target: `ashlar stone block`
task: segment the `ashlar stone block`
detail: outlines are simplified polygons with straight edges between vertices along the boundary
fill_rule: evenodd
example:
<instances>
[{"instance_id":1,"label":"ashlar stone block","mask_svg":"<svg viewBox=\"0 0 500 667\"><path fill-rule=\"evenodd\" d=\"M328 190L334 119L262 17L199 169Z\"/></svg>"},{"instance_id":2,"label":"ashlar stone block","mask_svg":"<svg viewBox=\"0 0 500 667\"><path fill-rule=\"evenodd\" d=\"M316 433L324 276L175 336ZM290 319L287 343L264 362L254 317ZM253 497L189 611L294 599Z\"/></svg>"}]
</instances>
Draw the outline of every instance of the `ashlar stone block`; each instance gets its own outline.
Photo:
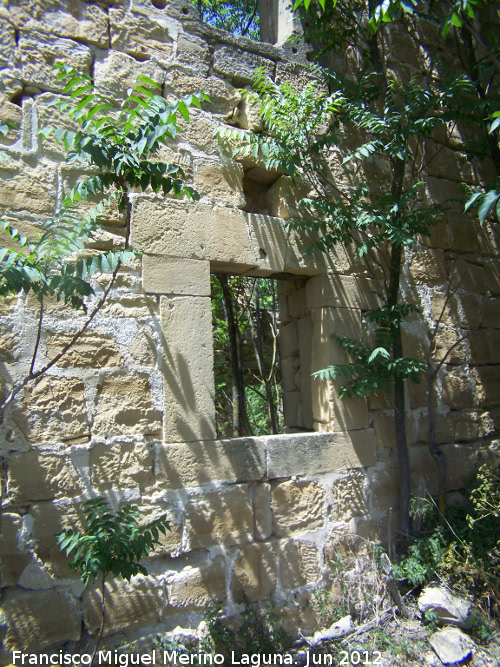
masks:
<instances>
[{"instance_id":1,"label":"ashlar stone block","mask_svg":"<svg viewBox=\"0 0 500 667\"><path fill-rule=\"evenodd\" d=\"M194 185L195 189L202 195L209 198L214 201L222 202L226 205L239 207L245 204L242 181L243 177L243 168L239 163L225 164L221 166L217 161L212 161L204 160L197 163Z\"/></svg>"},{"instance_id":2,"label":"ashlar stone block","mask_svg":"<svg viewBox=\"0 0 500 667\"><path fill-rule=\"evenodd\" d=\"M155 56L161 60L170 61L173 53L173 44L169 32L169 20L153 15L149 16L141 14L135 14L128 12L121 8L110 8L109 14L111 41L112 48L129 54L135 57L141 58Z\"/></svg>"},{"instance_id":3,"label":"ashlar stone block","mask_svg":"<svg viewBox=\"0 0 500 667\"><path fill-rule=\"evenodd\" d=\"M273 594L277 583L277 545L274 541L269 543L250 544L242 548L239 553L234 567L232 584L233 598L239 602L243 602L245 597L251 601L266 600Z\"/></svg>"},{"instance_id":4,"label":"ashlar stone block","mask_svg":"<svg viewBox=\"0 0 500 667\"><path fill-rule=\"evenodd\" d=\"M253 481L263 479L265 472L265 451L262 439L256 438L237 438L229 440L192 442L177 444L159 445L156 450L155 478L159 488L174 489L199 486L203 484L216 481L233 482Z\"/></svg>"},{"instance_id":5,"label":"ashlar stone block","mask_svg":"<svg viewBox=\"0 0 500 667\"><path fill-rule=\"evenodd\" d=\"M274 518L274 534L278 537L285 537L321 527L324 523L325 501L325 493L322 487L315 482L297 481L287 481L274 486L272 493L272 506Z\"/></svg>"},{"instance_id":6,"label":"ashlar stone block","mask_svg":"<svg viewBox=\"0 0 500 667\"><path fill-rule=\"evenodd\" d=\"M319 566L319 553L316 545L305 542L301 542L293 540L289 540L280 547L279 561L280 565L280 579L282 588L286 590L293 590L304 585L314 583L320 578L321 574Z\"/></svg>"},{"instance_id":7,"label":"ashlar stone block","mask_svg":"<svg viewBox=\"0 0 500 667\"><path fill-rule=\"evenodd\" d=\"M94 435L102 437L131 434L155 434L161 432L161 414L155 407L148 378L139 376L131 377L110 377L104 380L98 392L97 405L92 431Z\"/></svg>"},{"instance_id":8,"label":"ashlar stone block","mask_svg":"<svg viewBox=\"0 0 500 667\"><path fill-rule=\"evenodd\" d=\"M253 537L253 513L248 488L244 485L232 486L227 490L208 492L198 496L193 495L185 505L186 519L186 528L191 549L205 549L218 544L225 546L248 543Z\"/></svg>"},{"instance_id":9,"label":"ashlar stone block","mask_svg":"<svg viewBox=\"0 0 500 667\"><path fill-rule=\"evenodd\" d=\"M231 46L220 46L215 50L214 57L214 70L225 77L231 79L239 85L252 83L256 68L265 68L271 77L274 67L274 63L270 60L252 53L246 52Z\"/></svg>"},{"instance_id":10,"label":"ashlar stone block","mask_svg":"<svg viewBox=\"0 0 500 667\"><path fill-rule=\"evenodd\" d=\"M92 484L99 489L99 492L110 489L139 488L143 489L152 482L153 472L153 454L150 444L135 442L131 440L130 442L116 443L109 444L99 443L92 448L90 455L90 461L92 476Z\"/></svg>"},{"instance_id":11,"label":"ashlar stone block","mask_svg":"<svg viewBox=\"0 0 500 667\"><path fill-rule=\"evenodd\" d=\"M50 500L56 497L72 497L83 493L85 488L79 475L71 461L65 456L54 456L34 449L24 453L14 452L8 458L9 475L8 480L8 489L11 499L16 503L21 504L44 500Z\"/></svg>"},{"instance_id":12,"label":"ashlar stone block","mask_svg":"<svg viewBox=\"0 0 500 667\"><path fill-rule=\"evenodd\" d=\"M311 475L324 473L346 468L367 467L375 465L375 434L372 428L347 432L325 433L308 433L306 438L303 434L292 434L271 436L267 437L268 461L268 478L272 479L297 475Z\"/></svg>"},{"instance_id":13,"label":"ashlar stone block","mask_svg":"<svg viewBox=\"0 0 500 667\"><path fill-rule=\"evenodd\" d=\"M257 259L251 238L245 223L245 217L242 212L216 208L198 203L181 202L169 199L163 200L150 197L138 197L134 202L132 220L131 243L138 250L153 255L164 255L175 257L225 262L234 266L252 267L257 264Z\"/></svg>"},{"instance_id":14,"label":"ashlar stone block","mask_svg":"<svg viewBox=\"0 0 500 667\"><path fill-rule=\"evenodd\" d=\"M129 581L108 578L106 582L106 620L103 635L108 636L124 630L130 631L137 628L154 625L160 621L164 603L164 595L161 584L152 577L140 575L136 575ZM85 625L90 633L97 631L101 624L101 615L102 593L98 584L86 587L83 597L83 608Z\"/></svg>"},{"instance_id":15,"label":"ashlar stone block","mask_svg":"<svg viewBox=\"0 0 500 667\"><path fill-rule=\"evenodd\" d=\"M36 163L20 162L16 164L6 160L0 166L0 177L2 181L2 186L0 190L0 208L13 211L28 211L32 213L49 216L53 214L56 201L56 189L57 185L56 164L48 160L42 159Z\"/></svg>"},{"instance_id":16,"label":"ashlar stone block","mask_svg":"<svg viewBox=\"0 0 500 667\"><path fill-rule=\"evenodd\" d=\"M77 641L80 637L81 631L82 615L79 603L68 593L53 590L41 591L24 591L17 589L12 589L4 594L2 598L2 607L0 611L0 627L5 630L5 646L8 650L37 651L49 646L59 645L68 641Z\"/></svg>"},{"instance_id":17,"label":"ashlar stone block","mask_svg":"<svg viewBox=\"0 0 500 667\"><path fill-rule=\"evenodd\" d=\"M78 339L56 365L65 368L71 367L76 368L97 368L119 366L122 362L122 357L119 349L117 343L107 336L96 332L89 332ZM59 334L56 336L51 336L47 343L47 356L49 360L53 359L70 341L73 336L68 334Z\"/></svg>"},{"instance_id":18,"label":"ashlar stone block","mask_svg":"<svg viewBox=\"0 0 500 667\"><path fill-rule=\"evenodd\" d=\"M362 277L347 276L330 274L321 274L310 279L306 285L308 308L321 308L325 307L344 308L351 308L363 310L377 309L380 305L380 300L378 296L383 290L383 285L381 281Z\"/></svg>"},{"instance_id":19,"label":"ashlar stone block","mask_svg":"<svg viewBox=\"0 0 500 667\"><path fill-rule=\"evenodd\" d=\"M143 291L167 295L195 296L210 297L210 265L208 261L143 255L142 263L143 281Z\"/></svg>"},{"instance_id":20,"label":"ashlar stone block","mask_svg":"<svg viewBox=\"0 0 500 667\"><path fill-rule=\"evenodd\" d=\"M53 440L66 440L89 434L89 428L84 395L84 385L82 381L75 378L58 378L46 376L34 387L25 388L25 394L15 413L14 419L23 433L30 442L35 443Z\"/></svg>"},{"instance_id":21,"label":"ashlar stone block","mask_svg":"<svg viewBox=\"0 0 500 667\"><path fill-rule=\"evenodd\" d=\"M253 487L254 528L254 535L256 540L262 541L267 539L271 536L272 530L272 521L273 523L271 504L272 500L270 483L260 483Z\"/></svg>"},{"instance_id":22,"label":"ashlar stone block","mask_svg":"<svg viewBox=\"0 0 500 667\"><path fill-rule=\"evenodd\" d=\"M162 297L160 307L162 332L165 346L163 350L164 396L165 411L164 416L164 441L172 443L215 439L215 420L211 300L207 297L190 297L181 296L172 298ZM191 324L186 329L186 322Z\"/></svg>"},{"instance_id":23,"label":"ashlar stone block","mask_svg":"<svg viewBox=\"0 0 500 667\"><path fill-rule=\"evenodd\" d=\"M28 86L37 88L43 91L62 92L66 84L66 81L56 81L57 75L51 68L58 62L64 62L83 73L90 74L92 59L91 53L89 48L75 41L68 39L40 39L36 40L29 37L21 37L18 46L18 54L20 62L23 82Z\"/></svg>"},{"instance_id":24,"label":"ashlar stone block","mask_svg":"<svg viewBox=\"0 0 500 667\"><path fill-rule=\"evenodd\" d=\"M211 561L204 561L197 567L189 567L184 569L181 575L177 575L175 579L168 584L168 600L169 604L165 613L169 614L175 611L193 610L203 608L211 601L223 601L226 592L224 559L220 555Z\"/></svg>"},{"instance_id":25,"label":"ashlar stone block","mask_svg":"<svg viewBox=\"0 0 500 667\"><path fill-rule=\"evenodd\" d=\"M139 62L129 55L118 51L102 51L97 55L94 67L95 85L106 95L116 99L124 98L127 90L135 85L139 75L148 77L161 86L165 77L165 73L155 62L148 60L144 62ZM157 88L154 92L158 92Z\"/></svg>"},{"instance_id":26,"label":"ashlar stone block","mask_svg":"<svg viewBox=\"0 0 500 667\"><path fill-rule=\"evenodd\" d=\"M22 527L22 517L17 514L4 512L2 516L2 538L0 541L0 558L2 565L2 569L0 575L1 587L16 586L19 577L25 568L32 559L32 555L28 551L20 550L18 546L18 537Z\"/></svg>"}]
</instances>

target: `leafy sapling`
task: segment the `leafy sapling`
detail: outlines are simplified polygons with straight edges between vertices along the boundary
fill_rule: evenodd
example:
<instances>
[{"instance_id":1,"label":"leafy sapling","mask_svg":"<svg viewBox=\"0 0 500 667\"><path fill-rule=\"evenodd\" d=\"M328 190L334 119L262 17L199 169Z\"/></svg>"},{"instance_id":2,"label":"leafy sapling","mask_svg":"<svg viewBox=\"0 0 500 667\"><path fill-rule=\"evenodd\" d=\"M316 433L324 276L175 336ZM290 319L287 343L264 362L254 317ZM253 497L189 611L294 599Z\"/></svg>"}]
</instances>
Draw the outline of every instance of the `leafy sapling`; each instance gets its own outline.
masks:
<instances>
[{"instance_id":1,"label":"leafy sapling","mask_svg":"<svg viewBox=\"0 0 500 667\"><path fill-rule=\"evenodd\" d=\"M73 570L78 571L85 586L101 577L101 623L93 656L94 657L103 635L106 609L106 583L110 574L130 581L131 577L137 574L147 574L146 567L139 561L148 557L151 551L160 543L161 535L165 535L170 528L166 515L141 526L139 522L140 510L136 505L125 505L114 514L104 498L96 498L85 503L84 510L86 521L86 528L83 532L66 529L57 534L57 543L60 549L68 555L73 554L70 566Z\"/></svg>"}]
</instances>

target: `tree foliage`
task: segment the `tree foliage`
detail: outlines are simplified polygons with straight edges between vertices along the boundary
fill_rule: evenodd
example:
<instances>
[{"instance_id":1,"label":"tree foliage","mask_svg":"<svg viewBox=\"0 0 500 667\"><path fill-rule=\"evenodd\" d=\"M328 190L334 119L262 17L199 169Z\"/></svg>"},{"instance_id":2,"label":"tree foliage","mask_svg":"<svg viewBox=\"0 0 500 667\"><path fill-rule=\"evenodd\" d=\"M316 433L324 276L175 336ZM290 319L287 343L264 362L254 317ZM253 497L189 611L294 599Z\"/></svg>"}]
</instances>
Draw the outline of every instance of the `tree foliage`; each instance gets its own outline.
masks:
<instances>
[{"instance_id":1,"label":"tree foliage","mask_svg":"<svg viewBox=\"0 0 500 667\"><path fill-rule=\"evenodd\" d=\"M115 513L112 512L106 500L102 498L96 498L85 503L84 510L87 525L84 532L67 529L57 533L57 546L68 555L73 554L70 565L73 570L80 572L83 583L87 586L92 577L95 581L100 573L104 579L110 574L129 580L136 574L147 574L146 568L140 563L141 559L148 557L150 552L159 542L161 535L165 535L170 528L166 516L161 517L141 526L139 522L140 512L139 507L132 505L125 505Z\"/></svg>"},{"instance_id":2,"label":"tree foliage","mask_svg":"<svg viewBox=\"0 0 500 667\"><path fill-rule=\"evenodd\" d=\"M238 36L246 36L257 41L260 35L259 30L260 23L258 9L258 0L191 0L200 13L201 19L209 24L232 33Z\"/></svg>"},{"instance_id":3,"label":"tree foliage","mask_svg":"<svg viewBox=\"0 0 500 667\"><path fill-rule=\"evenodd\" d=\"M302 200L302 217L288 224L310 235L313 240L309 251L329 252L338 244L354 247L357 255L384 276L385 288L379 309L365 313L366 329L364 340L354 340L334 333L335 341L353 360L318 371L319 378L343 379L339 394L365 396L383 389L394 391L396 438L402 490L401 505L401 528L408 535L410 487L409 462L405 430L404 380L417 380L424 361L404 357L401 331L404 318L416 314L416 307L406 301L401 285L408 253L423 236L427 236L440 217L440 207L427 200L421 176L423 169L416 160L419 153L423 156L426 141L433 138L439 128L447 138L456 123L471 129L457 148L476 161L489 156L500 174L500 159L496 110L500 105L498 97L496 37L488 47L486 57L478 59L475 48L486 43L469 20L486 5L482 1L428 4L388 0L376 5L358 0L295 3L297 8L303 4L305 36L314 45L321 64L312 69L317 79L298 91L288 84L277 85L262 71L256 76L253 93L247 94L251 103L258 104L265 130L259 135L232 129L222 130L220 135L236 144L235 155L263 158L268 169L275 169L310 186L310 195ZM453 30L458 46L458 57L464 64L463 71L452 72L437 50L427 54L430 69L403 80L393 73L382 26L393 23L395 29L418 36L423 20L432 25L439 46ZM498 206L499 187L493 182L487 190L470 191L469 208L478 205L481 222ZM357 69L343 74L329 66L331 51L345 54L349 49L357 56Z\"/></svg>"},{"instance_id":4,"label":"tree foliage","mask_svg":"<svg viewBox=\"0 0 500 667\"><path fill-rule=\"evenodd\" d=\"M21 235L9 220L1 219L0 223L10 242L0 249L0 296L33 292L40 302L39 331L29 374L13 390L3 405L3 409L27 382L40 378L67 350L88 326L105 300L120 267L134 260L136 255L129 245L131 192L150 191L178 197L198 198L197 192L183 182L184 174L179 166L163 162L156 157L160 147L177 136L180 119L189 120L191 106L200 107L202 99L209 100L202 92L170 103L159 94L159 85L147 77L139 77L135 86L128 90L120 105L116 106L97 89L90 77L65 64L57 64L57 80L64 82L63 97L53 102L79 129L75 131L62 128L45 127L39 130L41 140L45 141L51 136L65 149L66 163L79 166L86 176L73 186L54 215L41 223L41 233L29 239ZM92 279L97 273L111 272L110 283L83 328L48 365L34 371L43 319L43 299L50 297L87 312L86 299L95 294ZM125 224L126 234L122 249L89 255L84 250L101 226L106 210L113 202L117 203ZM78 207L84 202L89 211L84 215Z\"/></svg>"}]
</instances>

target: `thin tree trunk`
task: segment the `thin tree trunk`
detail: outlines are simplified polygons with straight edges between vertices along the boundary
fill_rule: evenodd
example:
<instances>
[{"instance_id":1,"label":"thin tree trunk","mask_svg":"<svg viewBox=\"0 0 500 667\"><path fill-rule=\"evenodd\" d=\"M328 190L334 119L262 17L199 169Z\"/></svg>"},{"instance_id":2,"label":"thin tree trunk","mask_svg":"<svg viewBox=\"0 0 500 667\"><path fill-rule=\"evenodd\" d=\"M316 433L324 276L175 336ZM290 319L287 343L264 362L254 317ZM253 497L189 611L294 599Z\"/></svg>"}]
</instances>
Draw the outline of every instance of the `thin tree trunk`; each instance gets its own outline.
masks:
<instances>
[{"instance_id":1,"label":"thin tree trunk","mask_svg":"<svg viewBox=\"0 0 500 667\"><path fill-rule=\"evenodd\" d=\"M259 369L265 389L266 398L271 434L276 434L278 431L276 412L272 390L271 381L271 373L268 378L264 364L264 359L262 345L262 334L259 289L259 279L256 280L254 294L255 292L255 298L256 333L255 342L255 346Z\"/></svg>"},{"instance_id":2,"label":"thin tree trunk","mask_svg":"<svg viewBox=\"0 0 500 667\"><path fill-rule=\"evenodd\" d=\"M405 411L406 407L405 394L405 381L396 375L394 382L395 424L396 445L398 458L399 481L400 487L400 528L403 538L403 546L408 540L410 529L410 520L409 513L411 493L411 481L405 422ZM397 306L400 287L400 281L403 252L403 245L391 244L391 256L390 279L388 298L388 307ZM399 320L394 332L394 336L392 354L394 360L403 357L401 328Z\"/></svg>"},{"instance_id":3,"label":"thin tree trunk","mask_svg":"<svg viewBox=\"0 0 500 667\"><path fill-rule=\"evenodd\" d=\"M233 432L235 437L253 434L248 420L242 362L241 357L241 344L239 330L235 317L232 297L230 288L226 276L220 274L217 276L221 286L223 297L223 302L227 320L230 348L232 387L233 419Z\"/></svg>"}]
</instances>

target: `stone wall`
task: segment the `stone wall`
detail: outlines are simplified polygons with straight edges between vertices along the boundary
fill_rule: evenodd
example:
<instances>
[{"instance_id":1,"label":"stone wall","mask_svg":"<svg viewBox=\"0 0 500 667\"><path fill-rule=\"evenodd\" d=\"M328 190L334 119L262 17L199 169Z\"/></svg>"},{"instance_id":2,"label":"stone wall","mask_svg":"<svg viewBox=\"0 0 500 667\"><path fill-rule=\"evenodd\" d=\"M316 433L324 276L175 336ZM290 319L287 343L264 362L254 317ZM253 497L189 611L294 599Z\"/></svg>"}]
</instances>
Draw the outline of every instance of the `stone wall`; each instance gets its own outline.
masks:
<instances>
[{"instance_id":1,"label":"stone wall","mask_svg":"<svg viewBox=\"0 0 500 667\"><path fill-rule=\"evenodd\" d=\"M91 74L105 92L117 100L140 72L162 84L165 96L202 90L211 96L161 158L181 164L202 199L197 203L145 195L134 196L131 230L132 246L144 254L134 268L121 270L107 302L86 333L36 387L26 389L9 408L1 427L4 482L1 553L3 661L10 662L9 648L34 649L79 640L83 628L92 633L98 626L98 595L92 586L85 591L57 548L54 534L64 526L81 526L83 502L94 495L105 495L116 506L125 501L136 501L145 517L168 513L172 529L147 564L149 576L137 576L129 583L113 582L107 635L121 641L176 627L197 627L208 600L219 600L229 614L237 613L243 591L253 600L277 599L286 611L290 627L312 630L315 621L306 601L316 587L330 585L329 558L344 534L375 537L383 519L398 504L393 409L389 398L338 401L335 386L310 379L310 373L341 359L330 338L331 331L358 335L365 311L376 306L382 275L341 248L332 257L302 255L309 242L286 230L282 222L293 214L295 196L287 179L250 160L235 162L212 134L224 122L257 129L259 119L242 103L241 88L250 84L255 67L265 67L276 81L304 82L304 52L238 39L200 23L192 5L145 0L91 4L79 0L5 3L1 10L0 116L20 126L5 145L9 158L0 164L0 209L25 235L37 230L43 217L51 215L79 174L51 140L42 145L36 131L46 123L65 122L49 104L63 92L50 69L54 62L63 60ZM446 308L434 346L438 361L461 336L438 377L437 438L448 456L450 492L457 491L474 468L479 450L493 447L499 417L500 275L497 223L482 230L455 205L445 203L443 223L413 251L405 283L408 294L422 304L426 318L405 324L405 354L423 356L429 344L429 324L437 321L446 297L446 283L452 272L461 277L460 287ZM221 271L282 278L280 300L282 368L287 435L216 441L209 272ZM31 295L7 299L0 304L0 346L3 392L28 372L36 336L38 302ZM425 384L409 386L408 428L414 488L435 491L436 476L427 448L427 408ZM426 174L427 195L437 201L454 197L461 179L478 179L451 149L427 146L438 154ZM59 303L47 303L39 365L53 358L86 319ZM126 230L116 210L92 245L94 249L121 248ZM97 277L90 308L103 294L108 276Z\"/></svg>"}]
</instances>

